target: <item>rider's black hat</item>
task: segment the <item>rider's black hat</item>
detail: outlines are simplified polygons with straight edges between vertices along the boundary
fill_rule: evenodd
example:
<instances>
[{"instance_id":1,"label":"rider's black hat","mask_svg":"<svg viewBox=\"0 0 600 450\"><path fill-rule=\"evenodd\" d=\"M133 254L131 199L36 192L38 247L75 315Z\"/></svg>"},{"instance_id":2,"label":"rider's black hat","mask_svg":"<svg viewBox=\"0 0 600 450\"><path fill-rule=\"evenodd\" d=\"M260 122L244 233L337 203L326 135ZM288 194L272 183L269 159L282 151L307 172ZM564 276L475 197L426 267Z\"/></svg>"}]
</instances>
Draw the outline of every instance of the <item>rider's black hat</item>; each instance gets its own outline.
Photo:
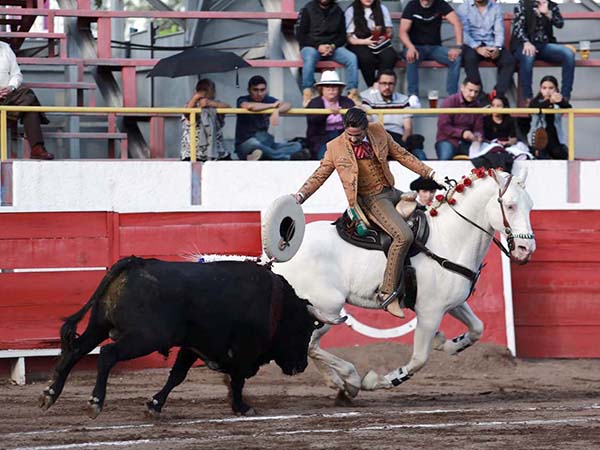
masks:
<instances>
[{"instance_id":1,"label":"rider's black hat","mask_svg":"<svg viewBox=\"0 0 600 450\"><path fill-rule=\"evenodd\" d=\"M423 190L438 190L443 188L437 184L434 180L429 178L420 177L410 183L410 190L414 191Z\"/></svg>"}]
</instances>

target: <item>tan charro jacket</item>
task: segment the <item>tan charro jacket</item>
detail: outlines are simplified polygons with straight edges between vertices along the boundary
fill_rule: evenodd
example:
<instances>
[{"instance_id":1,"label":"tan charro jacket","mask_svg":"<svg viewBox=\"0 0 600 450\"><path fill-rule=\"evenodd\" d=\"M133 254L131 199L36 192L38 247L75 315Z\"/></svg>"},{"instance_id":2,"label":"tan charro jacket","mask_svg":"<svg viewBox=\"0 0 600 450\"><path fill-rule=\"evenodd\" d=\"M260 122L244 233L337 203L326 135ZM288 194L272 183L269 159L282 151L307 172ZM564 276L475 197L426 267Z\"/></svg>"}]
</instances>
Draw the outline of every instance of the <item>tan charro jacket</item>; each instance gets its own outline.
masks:
<instances>
[{"instance_id":1,"label":"tan charro jacket","mask_svg":"<svg viewBox=\"0 0 600 450\"><path fill-rule=\"evenodd\" d=\"M341 181L350 206L354 207L356 203L357 193L358 164L350 143L344 132L338 137L332 140L327 145L327 150L318 168L306 181L298 192L302 194L305 200L313 194L328 178L336 170ZM433 170L394 141L380 123L372 123L368 125L367 136L376 157L381 164L385 178L390 186L394 186L394 179L387 160L389 156L407 168L423 177L428 178L433 174Z\"/></svg>"}]
</instances>

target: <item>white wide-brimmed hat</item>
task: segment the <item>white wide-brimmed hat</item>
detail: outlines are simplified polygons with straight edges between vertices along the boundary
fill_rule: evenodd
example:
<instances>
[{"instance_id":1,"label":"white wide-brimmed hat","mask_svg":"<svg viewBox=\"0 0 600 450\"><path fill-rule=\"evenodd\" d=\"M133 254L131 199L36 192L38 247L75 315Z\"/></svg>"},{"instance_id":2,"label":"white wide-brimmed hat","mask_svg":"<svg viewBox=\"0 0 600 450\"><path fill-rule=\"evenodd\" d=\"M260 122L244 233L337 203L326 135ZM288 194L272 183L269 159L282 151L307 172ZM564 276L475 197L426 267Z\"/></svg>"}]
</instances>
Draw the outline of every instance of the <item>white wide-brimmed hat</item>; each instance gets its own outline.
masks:
<instances>
[{"instance_id":1,"label":"white wide-brimmed hat","mask_svg":"<svg viewBox=\"0 0 600 450\"><path fill-rule=\"evenodd\" d=\"M292 195L284 195L274 200L266 212L263 213L261 234L264 253L270 258L272 258L277 262L285 262L292 258L298 250L302 242L305 228L305 219L303 210Z\"/></svg>"},{"instance_id":2,"label":"white wide-brimmed hat","mask_svg":"<svg viewBox=\"0 0 600 450\"><path fill-rule=\"evenodd\" d=\"M321 76L321 80L313 85L318 86L324 86L329 85L340 86L344 86L347 84L340 80L338 73L334 70L329 70L323 72Z\"/></svg>"}]
</instances>

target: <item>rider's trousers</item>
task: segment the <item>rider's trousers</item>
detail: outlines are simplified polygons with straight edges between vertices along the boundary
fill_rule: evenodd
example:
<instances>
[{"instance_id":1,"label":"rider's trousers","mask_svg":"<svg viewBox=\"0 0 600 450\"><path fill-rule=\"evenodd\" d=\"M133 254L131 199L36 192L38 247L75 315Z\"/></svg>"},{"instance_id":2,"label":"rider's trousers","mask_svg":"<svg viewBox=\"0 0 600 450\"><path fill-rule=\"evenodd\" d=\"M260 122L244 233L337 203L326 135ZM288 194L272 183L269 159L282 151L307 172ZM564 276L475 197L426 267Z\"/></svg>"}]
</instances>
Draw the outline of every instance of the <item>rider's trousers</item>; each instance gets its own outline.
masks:
<instances>
[{"instance_id":1,"label":"rider's trousers","mask_svg":"<svg viewBox=\"0 0 600 450\"><path fill-rule=\"evenodd\" d=\"M388 252L387 263L381 288L381 292L388 295L394 291L398 286L402 273L405 258L413 241L413 234L410 228L394 207L400 199L401 191L391 188L386 188L380 193L373 196L368 196L360 197L362 207L369 218L373 220L387 232L393 238Z\"/></svg>"}]
</instances>

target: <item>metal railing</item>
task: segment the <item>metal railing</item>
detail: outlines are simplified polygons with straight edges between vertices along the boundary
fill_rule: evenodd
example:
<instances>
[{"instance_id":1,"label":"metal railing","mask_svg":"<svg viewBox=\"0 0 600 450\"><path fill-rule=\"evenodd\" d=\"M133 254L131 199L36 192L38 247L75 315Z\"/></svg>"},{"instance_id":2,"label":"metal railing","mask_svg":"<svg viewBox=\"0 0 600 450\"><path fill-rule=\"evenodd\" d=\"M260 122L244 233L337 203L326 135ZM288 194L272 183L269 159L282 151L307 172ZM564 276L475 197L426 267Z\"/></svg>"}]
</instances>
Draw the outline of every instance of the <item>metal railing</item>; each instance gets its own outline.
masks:
<instances>
[{"instance_id":1,"label":"metal railing","mask_svg":"<svg viewBox=\"0 0 600 450\"><path fill-rule=\"evenodd\" d=\"M0 106L0 161L8 160L7 123L7 112L28 112L71 113L85 115L100 115L112 113L119 115L126 115L130 114L154 116L159 115L178 115L185 114L189 115L190 127L190 161L197 162L196 145L196 114L201 112L201 108L173 108L139 107L80 107L58 106ZM391 114L431 115L448 114L489 114L493 113L514 114L563 114L567 116L568 148L568 159L573 160L575 156L575 133L574 124L576 115L600 115L600 108L539 109L535 108L506 108L501 109L479 108L422 108L418 109L402 109L368 110L366 114L379 116L379 122L383 123L383 116ZM333 113L328 109L291 108L285 115L303 115L312 114L327 115ZM257 112L253 112L240 108L217 108L217 114L268 114L274 111L273 109ZM341 109L342 114L347 110Z\"/></svg>"}]
</instances>

